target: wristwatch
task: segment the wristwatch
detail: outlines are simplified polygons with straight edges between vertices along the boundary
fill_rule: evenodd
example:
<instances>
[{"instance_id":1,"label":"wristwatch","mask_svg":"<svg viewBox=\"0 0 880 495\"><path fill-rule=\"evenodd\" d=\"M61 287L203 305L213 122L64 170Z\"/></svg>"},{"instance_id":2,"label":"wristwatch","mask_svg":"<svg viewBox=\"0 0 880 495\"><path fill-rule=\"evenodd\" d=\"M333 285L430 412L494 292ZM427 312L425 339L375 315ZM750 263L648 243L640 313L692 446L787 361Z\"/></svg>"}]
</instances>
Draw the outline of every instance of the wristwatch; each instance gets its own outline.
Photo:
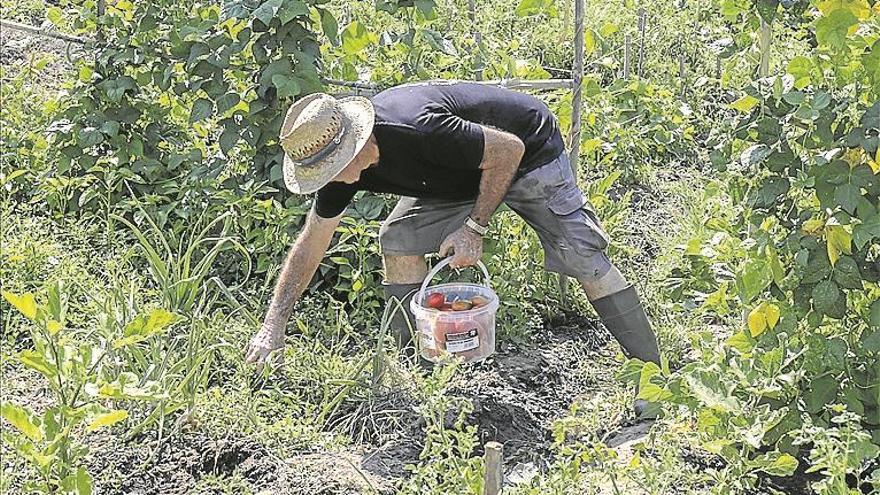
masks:
<instances>
[{"instance_id":1,"label":"wristwatch","mask_svg":"<svg viewBox=\"0 0 880 495\"><path fill-rule=\"evenodd\" d=\"M482 237L487 234L489 229L488 226L483 226L479 224L468 216L465 222L465 226L476 233Z\"/></svg>"}]
</instances>

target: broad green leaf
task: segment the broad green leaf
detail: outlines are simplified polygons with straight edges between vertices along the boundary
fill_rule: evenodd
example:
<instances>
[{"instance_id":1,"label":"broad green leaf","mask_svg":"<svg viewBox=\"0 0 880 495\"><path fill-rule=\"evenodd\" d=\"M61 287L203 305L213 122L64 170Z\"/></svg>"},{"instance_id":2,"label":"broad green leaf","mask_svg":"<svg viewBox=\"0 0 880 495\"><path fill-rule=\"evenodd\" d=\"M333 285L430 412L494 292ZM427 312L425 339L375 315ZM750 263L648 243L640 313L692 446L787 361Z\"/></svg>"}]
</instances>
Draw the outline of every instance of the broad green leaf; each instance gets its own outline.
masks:
<instances>
[{"instance_id":1,"label":"broad green leaf","mask_svg":"<svg viewBox=\"0 0 880 495\"><path fill-rule=\"evenodd\" d=\"M264 2L255 10L254 10L252 15L263 23L268 26L276 15L284 0L269 0Z\"/></svg>"},{"instance_id":2,"label":"broad green leaf","mask_svg":"<svg viewBox=\"0 0 880 495\"><path fill-rule=\"evenodd\" d=\"M323 32L334 46L338 46L339 42L338 37L338 24L336 19L331 12L325 9L321 9L321 23Z\"/></svg>"},{"instance_id":3,"label":"broad green leaf","mask_svg":"<svg viewBox=\"0 0 880 495\"><path fill-rule=\"evenodd\" d=\"M31 320L35 320L37 315L37 307L34 295L31 293L26 293L21 295L17 295L3 290L2 295L7 301L27 318Z\"/></svg>"},{"instance_id":4,"label":"broad green leaf","mask_svg":"<svg viewBox=\"0 0 880 495\"><path fill-rule=\"evenodd\" d=\"M51 7L47 9L46 14L47 19L55 26L60 26L64 16L63 12L60 8L56 7Z\"/></svg>"},{"instance_id":5,"label":"broad green leaf","mask_svg":"<svg viewBox=\"0 0 880 495\"><path fill-rule=\"evenodd\" d=\"M826 225L826 233L828 257L833 267L841 254L852 254L852 234L842 225Z\"/></svg>"},{"instance_id":6,"label":"broad green leaf","mask_svg":"<svg viewBox=\"0 0 880 495\"><path fill-rule=\"evenodd\" d=\"M762 471L773 476L790 476L794 473L798 466L798 460L791 455L784 453L771 452L761 456L753 462L757 470Z\"/></svg>"},{"instance_id":7,"label":"broad green leaf","mask_svg":"<svg viewBox=\"0 0 880 495\"><path fill-rule=\"evenodd\" d=\"M833 401L837 397L838 385L837 381L832 375L826 375L813 379L810 383L810 387L803 395L805 404L809 412L815 414L821 411L825 406Z\"/></svg>"},{"instance_id":8,"label":"broad green leaf","mask_svg":"<svg viewBox=\"0 0 880 495\"><path fill-rule=\"evenodd\" d=\"M868 128L880 129L880 102L875 102L865 113L860 120L861 125ZM880 153L880 149L878 149L878 153Z\"/></svg>"},{"instance_id":9,"label":"broad green leaf","mask_svg":"<svg viewBox=\"0 0 880 495\"><path fill-rule=\"evenodd\" d=\"M0 416L7 421L30 440L34 442L38 442L43 440L44 436L42 429L32 420L32 414L24 408L13 404L4 402L0 406Z\"/></svg>"},{"instance_id":10,"label":"broad green leaf","mask_svg":"<svg viewBox=\"0 0 880 495\"><path fill-rule=\"evenodd\" d=\"M837 186L835 189L834 196L835 201L848 213L852 215L855 214L856 207L861 196L860 188L853 184L846 183Z\"/></svg>"},{"instance_id":11,"label":"broad green leaf","mask_svg":"<svg viewBox=\"0 0 880 495\"><path fill-rule=\"evenodd\" d=\"M64 327L61 323L53 319L47 322L46 328L50 335L55 335Z\"/></svg>"},{"instance_id":12,"label":"broad green leaf","mask_svg":"<svg viewBox=\"0 0 880 495\"><path fill-rule=\"evenodd\" d=\"M748 260L736 279L738 292L743 303L748 304L764 291L770 284L773 280L773 274L767 263L764 259L757 258Z\"/></svg>"},{"instance_id":13,"label":"broad green leaf","mask_svg":"<svg viewBox=\"0 0 880 495\"><path fill-rule=\"evenodd\" d=\"M841 287L851 289L862 289L863 285L858 266L855 260L848 256L841 256L838 260L833 269L833 280Z\"/></svg>"},{"instance_id":14,"label":"broad green leaf","mask_svg":"<svg viewBox=\"0 0 880 495\"><path fill-rule=\"evenodd\" d=\"M93 431L103 427L110 426L126 419L128 415L127 411L123 410L113 410L108 412L101 414L96 417L88 424L87 428L89 431Z\"/></svg>"},{"instance_id":15,"label":"broad green leaf","mask_svg":"<svg viewBox=\"0 0 880 495\"><path fill-rule=\"evenodd\" d=\"M209 100L204 98L200 98L193 103L193 104L189 120L190 123L195 123L209 118L213 113L213 103Z\"/></svg>"},{"instance_id":16,"label":"broad green leaf","mask_svg":"<svg viewBox=\"0 0 880 495\"><path fill-rule=\"evenodd\" d=\"M519 17L526 17L536 15L538 15L547 11L553 6L553 0L521 0L515 10L515 15Z\"/></svg>"},{"instance_id":17,"label":"broad green leaf","mask_svg":"<svg viewBox=\"0 0 880 495\"><path fill-rule=\"evenodd\" d=\"M861 250L865 248L866 245L874 239L880 238L880 213L876 213L876 214L854 227L853 230L852 240L857 249Z\"/></svg>"},{"instance_id":18,"label":"broad green leaf","mask_svg":"<svg viewBox=\"0 0 880 495\"><path fill-rule=\"evenodd\" d=\"M155 309L147 315L142 314L138 316L131 322L125 326L122 338L114 340L113 345L114 348L119 348L140 342L152 336L162 332L172 323L177 319L176 315L163 309Z\"/></svg>"},{"instance_id":19,"label":"broad green leaf","mask_svg":"<svg viewBox=\"0 0 880 495\"><path fill-rule=\"evenodd\" d=\"M277 15L282 25L286 24L295 18L301 16L309 16L309 9L307 5L300 0L284 0L278 10Z\"/></svg>"},{"instance_id":20,"label":"broad green leaf","mask_svg":"<svg viewBox=\"0 0 880 495\"><path fill-rule=\"evenodd\" d=\"M736 333L727 339L725 343L742 354L747 354L753 350L754 342L745 331Z\"/></svg>"},{"instance_id":21,"label":"broad green leaf","mask_svg":"<svg viewBox=\"0 0 880 495\"><path fill-rule=\"evenodd\" d=\"M77 495L92 495L92 479L91 477L84 467L78 467L76 475L76 486L78 493Z\"/></svg>"},{"instance_id":22,"label":"broad green leaf","mask_svg":"<svg viewBox=\"0 0 880 495\"><path fill-rule=\"evenodd\" d=\"M880 299L874 301L871 305L870 310L869 324L873 327L880 328Z\"/></svg>"},{"instance_id":23,"label":"broad green leaf","mask_svg":"<svg viewBox=\"0 0 880 495\"><path fill-rule=\"evenodd\" d=\"M760 16L766 23L771 24L776 16L779 3L779 0L756 0L756 7Z\"/></svg>"},{"instance_id":24,"label":"broad green leaf","mask_svg":"<svg viewBox=\"0 0 880 495\"><path fill-rule=\"evenodd\" d=\"M868 18L871 14L871 9L867 0L825 0L818 2L817 6L823 15L829 15L837 11L845 11L850 13L858 19L863 20Z\"/></svg>"},{"instance_id":25,"label":"broad green leaf","mask_svg":"<svg viewBox=\"0 0 880 495\"><path fill-rule=\"evenodd\" d=\"M820 18L816 23L816 38L820 45L827 46L838 49L842 49L846 47L847 38L850 28L858 24L858 18L851 11L844 9L833 10L829 15Z\"/></svg>"},{"instance_id":26,"label":"broad green leaf","mask_svg":"<svg viewBox=\"0 0 880 495\"><path fill-rule=\"evenodd\" d=\"M752 310L747 317L747 321L750 333L754 337L760 336L767 328L767 322L760 310L760 305Z\"/></svg>"},{"instance_id":27,"label":"broad green leaf","mask_svg":"<svg viewBox=\"0 0 880 495\"><path fill-rule=\"evenodd\" d=\"M813 288L812 295L813 301L817 311L825 312L831 308L837 301L840 296L840 290L835 282L826 280L818 284Z\"/></svg>"},{"instance_id":28,"label":"broad green leaf","mask_svg":"<svg viewBox=\"0 0 880 495\"><path fill-rule=\"evenodd\" d=\"M737 110L741 112L746 113L750 112L760 101L756 98L752 96L747 94L742 97L728 106L731 108Z\"/></svg>"},{"instance_id":29,"label":"broad green leaf","mask_svg":"<svg viewBox=\"0 0 880 495\"><path fill-rule=\"evenodd\" d=\"M730 396L716 377L702 373L688 373L683 376L692 394L705 406L719 411L728 412L738 411L741 407L735 397Z\"/></svg>"},{"instance_id":30,"label":"broad green leaf","mask_svg":"<svg viewBox=\"0 0 880 495\"><path fill-rule=\"evenodd\" d=\"M296 96L300 93L300 87L298 83L295 79L282 74L277 74L272 77L272 83L278 89L278 98L288 98Z\"/></svg>"},{"instance_id":31,"label":"broad green leaf","mask_svg":"<svg viewBox=\"0 0 880 495\"><path fill-rule=\"evenodd\" d=\"M241 100L239 94L235 93L227 93L216 100L217 112L221 114L236 106Z\"/></svg>"},{"instance_id":32,"label":"broad green leaf","mask_svg":"<svg viewBox=\"0 0 880 495\"><path fill-rule=\"evenodd\" d=\"M347 54L355 54L360 52L368 46L373 40L374 35L368 31L364 25L357 21L353 21L345 27L342 33L342 45L343 51Z\"/></svg>"}]
</instances>

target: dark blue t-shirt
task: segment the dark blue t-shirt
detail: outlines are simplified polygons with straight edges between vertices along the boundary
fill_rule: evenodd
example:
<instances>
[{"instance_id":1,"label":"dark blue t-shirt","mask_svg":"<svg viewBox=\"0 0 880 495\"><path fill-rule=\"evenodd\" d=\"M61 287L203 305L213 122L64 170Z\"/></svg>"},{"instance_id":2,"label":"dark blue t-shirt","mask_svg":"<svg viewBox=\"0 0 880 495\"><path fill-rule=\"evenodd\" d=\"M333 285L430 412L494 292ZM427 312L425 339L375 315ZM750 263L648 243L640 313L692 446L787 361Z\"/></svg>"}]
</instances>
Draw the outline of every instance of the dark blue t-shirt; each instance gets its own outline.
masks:
<instances>
[{"instance_id":1,"label":"dark blue t-shirt","mask_svg":"<svg viewBox=\"0 0 880 495\"><path fill-rule=\"evenodd\" d=\"M483 159L484 135L478 124L508 132L521 138L526 148L517 173L521 175L551 161L565 150L557 121L547 106L532 96L498 87L471 83L418 83L395 87L375 95L372 100L376 116L373 132L379 147L379 164L362 172L360 180L353 184L331 182L318 191L315 202L316 213L322 218L333 218L342 213L359 190L423 198L460 200L476 198L482 171L478 168Z\"/></svg>"}]
</instances>

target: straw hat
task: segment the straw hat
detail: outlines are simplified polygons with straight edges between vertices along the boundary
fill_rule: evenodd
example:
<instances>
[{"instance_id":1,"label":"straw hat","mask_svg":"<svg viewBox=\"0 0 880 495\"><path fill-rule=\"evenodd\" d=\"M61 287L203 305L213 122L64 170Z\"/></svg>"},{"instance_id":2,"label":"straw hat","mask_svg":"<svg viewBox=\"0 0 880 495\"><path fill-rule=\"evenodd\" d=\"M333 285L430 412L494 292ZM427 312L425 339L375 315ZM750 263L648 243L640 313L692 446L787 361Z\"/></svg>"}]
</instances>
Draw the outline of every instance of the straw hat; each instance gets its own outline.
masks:
<instances>
[{"instance_id":1,"label":"straw hat","mask_svg":"<svg viewBox=\"0 0 880 495\"><path fill-rule=\"evenodd\" d=\"M329 182L344 169L363 147L372 132L375 116L372 104L368 99L361 97L350 97L338 99L323 93L315 93L302 98L294 103L287 112L280 134L281 143L285 153L283 172L286 186L292 193L303 194L315 192Z\"/></svg>"}]
</instances>

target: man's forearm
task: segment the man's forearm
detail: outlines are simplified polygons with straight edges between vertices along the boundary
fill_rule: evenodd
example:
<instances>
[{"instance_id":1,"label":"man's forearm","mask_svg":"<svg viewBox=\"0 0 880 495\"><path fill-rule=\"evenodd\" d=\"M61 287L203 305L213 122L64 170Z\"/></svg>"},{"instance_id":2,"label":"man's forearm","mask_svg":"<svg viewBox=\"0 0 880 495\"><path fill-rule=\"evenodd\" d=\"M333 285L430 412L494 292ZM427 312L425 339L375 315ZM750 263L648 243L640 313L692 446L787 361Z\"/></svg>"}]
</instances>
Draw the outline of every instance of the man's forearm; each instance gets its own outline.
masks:
<instances>
[{"instance_id":1,"label":"man's forearm","mask_svg":"<svg viewBox=\"0 0 880 495\"><path fill-rule=\"evenodd\" d=\"M479 192L470 216L476 223L484 226L488 225L491 216L501 203L509 188L518 169L524 153L524 144L514 135L484 127L485 142L484 157L481 167L483 171L479 187Z\"/></svg>"},{"instance_id":2,"label":"man's forearm","mask_svg":"<svg viewBox=\"0 0 880 495\"><path fill-rule=\"evenodd\" d=\"M490 218L501 203L511 184L516 171L518 167L501 166L491 168L483 171L480 183L479 192L470 216L477 223L484 226L488 225Z\"/></svg>"},{"instance_id":3,"label":"man's forearm","mask_svg":"<svg viewBox=\"0 0 880 495\"><path fill-rule=\"evenodd\" d=\"M327 249L338 220L322 220L312 217L307 222L306 228L299 236L287 254L274 290L274 294L263 324L276 328L284 329L289 318L294 304L306 289Z\"/></svg>"}]
</instances>

